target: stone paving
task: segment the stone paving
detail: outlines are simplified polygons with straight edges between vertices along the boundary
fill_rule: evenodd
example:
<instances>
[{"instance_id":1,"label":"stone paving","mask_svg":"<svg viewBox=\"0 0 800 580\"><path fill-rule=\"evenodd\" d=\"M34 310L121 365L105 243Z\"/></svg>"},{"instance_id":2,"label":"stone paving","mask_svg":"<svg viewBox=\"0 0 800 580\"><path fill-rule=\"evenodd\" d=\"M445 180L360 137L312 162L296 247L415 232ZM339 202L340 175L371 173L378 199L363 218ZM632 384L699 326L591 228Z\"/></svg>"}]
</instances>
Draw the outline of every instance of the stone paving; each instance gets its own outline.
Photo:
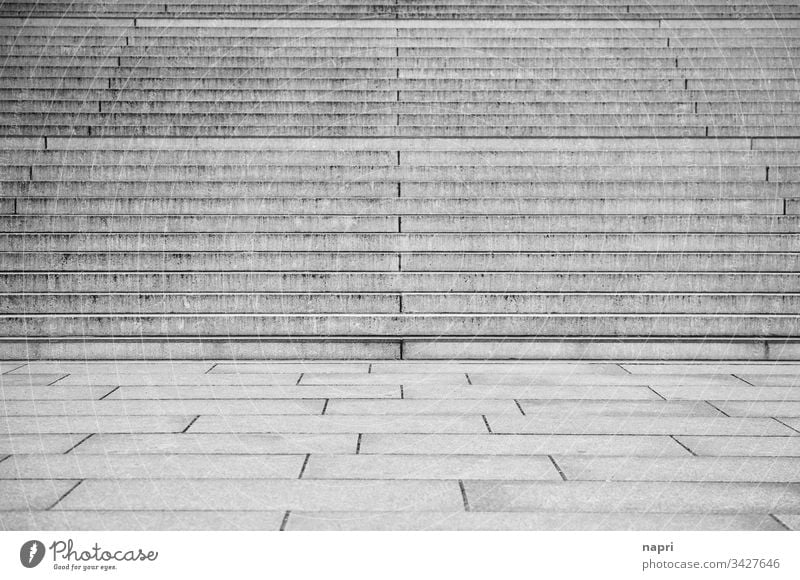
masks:
<instances>
[{"instance_id":1,"label":"stone paving","mask_svg":"<svg viewBox=\"0 0 800 580\"><path fill-rule=\"evenodd\" d=\"M0 529L121 529L392 530L531 529L800 530L800 363L464 362L239 362L221 361L73 362L0 362L2 397L0 444Z\"/></svg>"}]
</instances>

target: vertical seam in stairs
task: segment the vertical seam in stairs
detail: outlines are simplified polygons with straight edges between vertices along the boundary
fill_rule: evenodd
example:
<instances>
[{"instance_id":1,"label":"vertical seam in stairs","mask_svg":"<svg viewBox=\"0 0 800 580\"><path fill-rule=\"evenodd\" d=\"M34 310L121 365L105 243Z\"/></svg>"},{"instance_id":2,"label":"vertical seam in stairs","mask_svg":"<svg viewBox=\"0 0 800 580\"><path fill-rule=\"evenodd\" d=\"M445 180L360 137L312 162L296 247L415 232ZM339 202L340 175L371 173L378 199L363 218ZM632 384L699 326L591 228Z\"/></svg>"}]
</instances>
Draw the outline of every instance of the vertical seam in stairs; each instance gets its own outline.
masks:
<instances>
[{"instance_id":1,"label":"vertical seam in stairs","mask_svg":"<svg viewBox=\"0 0 800 580\"><path fill-rule=\"evenodd\" d=\"M487 418L485 414L483 415L481 415L481 416L486 427L488 432L491 434L493 433L493 432L490 426Z\"/></svg>"},{"instance_id":2,"label":"vertical seam in stairs","mask_svg":"<svg viewBox=\"0 0 800 580\"><path fill-rule=\"evenodd\" d=\"M320 415L325 415L330 400L331 399L327 398L324 403L323 408Z\"/></svg>"},{"instance_id":3,"label":"vertical seam in stairs","mask_svg":"<svg viewBox=\"0 0 800 580\"><path fill-rule=\"evenodd\" d=\"M458 483L462 498L463 505L466 512L470 512L471 511L464 484L462 480L458 479Z\"/></svg>"},{"instance_id":4,"label":"vertical seam in stairs","mask_svg":"<svg viewBox=\"0 0 800 580\"><path fill-rule=\"evenodd\" d=\"M358 434L357 442L355 454L360 454L363 433L358 433Z\"/></svg>"},{"instance_id":5,"label":"vertical seam in stairs","mask_svg":"<svg viewBox=\"0 0 800 580\"><path fill-rule=\"evenodd\" d=\"M513 399L513 400L520 412L523 416L526 416L526 414L520 403L518 399Z\"/></svg>"},{"instance_id":6,"label":"vertical seam in stairs","mask_svg":"<svg viewBox=\"0 0 800 580\"><path fill-rule=\"evenodd\" d=\"M76 448L95 435L94 433L90 433L83 438L74 445L65 451L63 454L68 454L70 453Z\"/></svg>"},{"instance_id":7,"label":"vertical seam in stairs","mask_svg":"<svg viewBox=\"0 0 800 580\"><path fill-rule=\"evenodd\" d=\"M726 417L730 417L730 415L706 399L705 403Z\"/></svg>"},{"instance_id":8,"label":"vertical seam in stairs","mask_svg":"<svg viewBox=\"0 0 800 580\"><path fill-rule=\"evenodd\" d=\"M288 522L291 512L291 510L287 510L285 513L279 529L280 532L285 531L286 526Z\"/></svg>"},{"instance_id":9,"label":"vertical seam in stairs","mask_svg":"<svg viewBox=\"0 0 800 580\"><path fill-rule=\"evenodd\" d=\"M768 516L778 523L783 529L788 531L792 531L792 529L788 526L774 514L770 513L769 512Z\"/></svg>"},{"instance_id":10,"label":"vertical seam in stairs","mask_svg":"<svg viewBox=\"0 0 800 580\"><path fill-rule=\"evenodd\" d=\"M298 479L302 479L303 475L305 471L310 458L310 453L305 454L305 458L301 467L300 472L298 476Z\"/></svg>"},{"instance_id":11,"label":"vertical seam in stairs","mask_svg":"<svg viewBox=\"0 0 800 580\"><path fill-rule=\"evenodd\" d=\"M797 429L791 426L780 420L776 417L770 417L770 418L784 426L788 428L796 433L800 433L800 430Z\"/></svg>"}]
</instances>

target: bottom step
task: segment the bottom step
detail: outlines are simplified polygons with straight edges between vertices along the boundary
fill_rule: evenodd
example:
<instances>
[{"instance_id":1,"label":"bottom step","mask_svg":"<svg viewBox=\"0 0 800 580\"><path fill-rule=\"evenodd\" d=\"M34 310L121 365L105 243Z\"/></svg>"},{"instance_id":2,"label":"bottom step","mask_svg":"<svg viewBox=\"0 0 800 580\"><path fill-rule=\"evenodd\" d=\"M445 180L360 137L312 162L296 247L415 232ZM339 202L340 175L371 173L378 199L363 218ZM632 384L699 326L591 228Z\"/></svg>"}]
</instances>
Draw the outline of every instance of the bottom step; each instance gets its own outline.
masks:
<instances>
[{"instance_id":1,"label":"bottom step","mask_svg":"<svg viewBox=\"0 0 800 580\"><path fill-rule=\"evenodd\" d=\"M0 360L24 360L47 359L72 360L156 360L170 359L287 360L378 360L382 359L435 360L475 360L494 359L517 360L604 360L752 360L779 361L800 360L800 338L775 339L743 338L686 339L656 338L587 338L507 339L503 337L482 337L478 339L452 339L408 338L386 339L336 338L315 339L273 338L268 339L217 337L172 339L168 338L54 338L33 339L15 338L0 339Z\"/></svg>"}]
</instances>

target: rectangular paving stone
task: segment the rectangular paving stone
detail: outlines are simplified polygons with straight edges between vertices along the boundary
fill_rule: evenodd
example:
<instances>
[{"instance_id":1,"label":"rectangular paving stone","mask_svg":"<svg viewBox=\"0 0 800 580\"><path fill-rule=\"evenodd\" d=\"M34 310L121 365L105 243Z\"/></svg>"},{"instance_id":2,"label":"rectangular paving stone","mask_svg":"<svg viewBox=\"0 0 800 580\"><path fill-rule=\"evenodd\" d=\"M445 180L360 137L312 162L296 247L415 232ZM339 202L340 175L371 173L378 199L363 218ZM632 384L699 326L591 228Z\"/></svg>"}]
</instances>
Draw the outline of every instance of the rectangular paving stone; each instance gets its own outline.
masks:
<instances>
[{"instance_id":1,"label":"rectangular paving stone","mask_svg":"<svg viewBox=\"0 0 800 580\"><path fill-rule=\"evenodd\" d=\"M723 414L704 401L622 400L527 400L523 399L518 402L526 415L551 414L559 414L566 418L571 418L589 415L629 416L634 417L667 416L687 417L692 416L723 416Z\"/></svg>"},{"instance_id":2,"label":"rectangular paving stone","mask_svg":"<svg viewBox=\"0 0 800 580\"><path fill-rule=\"evenodd\" d=\"M55 509L78 510L110 509L211 510L315 510L332 509L336 510L421 511L464 511L462 496L457 482L421 481L357 481L305 480L138 480L116 481L90 480L85 482L57 505Z\"/></svg>"},{"instance_id":3,"label":"rectangular paving stone","mask_svg":"<svg viewBox=\"0 0 800 580\"><path fill-rule=\"evenodd\" d=\"M655 385L651 388L660 395L669 400L714 400L737 401L800 401L800 390L792 387L755 387L746 385L740 386L665 386Z\"/></svg>"},{"instance_id":4,"label":"rectangular paving stone","mask_svg":"<svg viewBox=\"0 0 800 580\"><path fill-rule=\"evenodd\" d=\"M351 398L362 399L369 398L380 399L401 397L401 387L397 385L330 385L264 386L251 385L241 386L185 386L135 387L122 387L110 393L105 400L123 399L130 400L195 399L306 399L335 398L340 399Z\"/></svg>"},{"instance_id":5,"label":"rectangular paving stone","mask_svg":"<svg viewBox=\"0 0 800 580\"><path fill-rule=\"evenodd\" d=\"M166 375L184 376L204 374L213 366L214 362L198 361L85 361L81 362L69 361L29 361L27 368L32 373L63 373L89 375Z\"/></svg>"},{"instance_id":6,"label":"rectangular paving stone","mask_svg":"<svg viewBox=\"0 0 800 580\"><path fill-rule=\"evenodd\" d=\"M500 512L517 511L558 511L595 512L599 511L649 513L675 513L762 514L783 511L787 513L800 513L800 483L724 483L638 482L489 482L464 481L464 487L471 510Z\"/></svg>"},{"instance_id":7,"label":"rectangular paving stone","mask_svg":"<svg viewBox=\"0 0 800 580\"><path fill-rule=\"evenodd\" d=\"M184 433L179 436L171 434L105 434L95 435L74 449L71 453L88 454L133 454L140 455L169 453L174 454L196 453L205 454L259 454L356 453L358 436L354 434L202 434Z\"/></svg>"},{"instance_id":8,"label":"rectangular paving stone","mask_svg":"<svg viewBox=\"0 0 800 580\"><path fill-rule=\"evenodd\" d=\"M514 435L492 434L479 435L461 434L432 434L428 435L406 434L364 434L361 439L360 454L406 454L439 455L461 454L500 455L544 455L551 454L657 456L667 455L680 456L690 453L668 436L560 435Z\"/></svg>"},{"instance_id":9,"label":"rectangular paving stone","mask_svg":"<svg viewBox=\"0 0 800 580\"><path fill-rule=\"evenodd\" d=\"M0 479L109 479L113 480L138 479L288 479L298 478L306 455L272 455L268 456L246 455L204 455L200 454L186 455L83 455L70 453L65 455L16 455L0 463Z\"/></svg>"},{"instance_id":10,"label":"rectangular paving stone","mask_svg":"<svg viewBox=\"0 0 800 580\"><path fill-rule=\"evenodd\" d=\"M444 386L440 387L425 385L409 385L403 387L404 398L411 399L525 399L606 400L616 399L635 400L663 400L660 396L646 386L577 386L497 385Z\"/></svg>"},{"instance_id":11,"label":"rectangular paving stone","mask_svg":"<svg viewBox=\"0 0 800 580\"><path fill-rule=\"evenodd\" d=\"M305 385L333 385L340 384L349 385L370 384L374 385L387 384L397 384L412 385L423 384L446 385L469 385L465 373L447 373L419 374L403 373L393 374L316 373L304 373L298 384Z\"/></svg>"},{"instance_id":12,"label":"rectangular paving stone","mask_svg":"<svg viewBox=\"0 0 800 580\"><path fill-rule=\"evenodd\" d=\"M518 433L549 434L667 435L800 435L775 420L768 418L690 417L669 417L653 416L649 417L627 416L619 416L611 417L599 415L587 416L563 416L559 414L547 415L538 414L531 416L509 416L505 415L487 416L487 421L492 432L512 434Z\"/></svg>"},{"instance_id":13,"label":"rectangular paving stone","mask_svg":"<svg viewBox=\"0 0 800 580\"><path fill-rule=\"evenodd\" d=\"M624 375L629 374L616 364L569 362L521 362L515 361L503 362L481 361L470 362L448 361L426 362L413 361L409 362L373 362L371 374L435 373L491 373L496 372L518 374L587 374Z\"/></svg>"},{"instance_id":14,"label":"rectangular paving stone","mask_svg":"<svg viewBox=\"0 0 800 580\"><path fill-rule=\"evenodd\" d=\"M800 401L731 401L722 400L718 401L708 401L712 404L728 415L736 417L772 417L793 418L800 417Z\"/></svg>"},{"instance_id":15,"label":"rectangular paving stone","mask_svg":"<svg viewBox=\"0 0 800 580\"><path fill-rule=\"evenodd\" d=\"M354 374L367 373L370 367L369 363L329 362L304 361L294 362L267 361L263 362L245 362L223 363L215 364L208 374L235 374L290 373L349 373Z\"/></svg>"},{"instance_id":16,"label":"rectangular paving stone","mask_svg":"<svg viewBox=\"0 0 800 580\"><path fill-rule=\"evenodd\" d=\"M2 392L3 398L0 402L0 409L3 404L7 404L12 401L28 401L32 402L56 400L97 400L110 393L114 387L84 387L70 386L66 387L55 385L54 386L34 387L26 386L6 387L2 387Z\"/></svg>"},{"instance_id":17,"label":"rectangular paving stone","mask_svg":"<svg viewBox=\"0 0 800 580\"><path fill-rule=\"evenodd\" d=\"M278 385L296 385L301 373L289 373L246 375L221 375L199 374L195 376L169 373L157 374L134 373L130 374L108 373L110 374L72 374L58 383L65 385L114 386L173 386L177 385L198 386Z\"/></svg>"},{"instance_id":18,"label":"rectangular paving stone","mask_svg":"<svg viewBox=\"0 0 800 580\"><path fill-rule=\"evenodd\" d=\"M767 375L745 374L739 375L743 380L756 386L769 387L780 387L784 386L789 387L795 387L800 386L800 373L795 373L791 374L773 374Z\"/></svg>"},{"instance_id":19,"label":"rectangular paving stone","mask_svg":"<svg viewBox=\"0 0 800 580\"><path fill-rule=\"evenodd\" d=\"M111 511L107 510L85 511L10 511L0 512L0 529L8 531L23 530L62 530L81 531L112 530L125 531L188 531L192 530L205 531L242 530L279 531L286 511L181 511L168 509L163 511Z\"/></svg>"},{"instance_id":20,"label":"rectangular paving stone","mask_svg":"<svg viewBox=\"0 0 800 580\"><path fill-rule=\"evenodd\" d=\"M303 479L377 479L400 480L451 479L560 480L561 478L551 461L545 457L468 455L312 455L303 474Z\"/></svg>"},{"instance_id":21,"label":"rectangular paving stone","mask_svg":"<svg viewBox=\"0 0 800 580\"><path fill-rule=\"evenodd\" d=\"M59 498L77 484L79 480L0 480L0 510L42 510L47 509L57 502Z\"/></svg>"},{"instance_id":22,"label":"rectangular paving stone","mask_svg":"<svg viewBox=\"0 0 800 580\"><path fill-rule=\"evenodd\" d=\"M44 374L21 373L15 374L4 374L0 375L0 388L19 387L47 386L64 377L66 373Z\"/></svg>"},{"instance_id":23,"label":"rectangular paving stone","mask_svg":"<svg viewBox=\"0 0 800 580\"><path fill-rule=\"evenodd\" d=\"M190 424L194 417L188 416L164 416L160 417L140 416L109 416L80 415L76 416L26 416L0 417L0 431L7 433L34 434L55 433L154 433L158 432L167 433L180 433Z\"/></svg>"},{"instance_id":24,"label":"rectangular paving stone","mask_svg":"<svg viewBox=\"0 0 800 580\"><path fill-rule=\"evenodd\" d=\"M404 513L398 512L336 512L330 511L310 512L292 511L286 524L286 531L344 531L348 530L377 531L527 531L541 530L550 531L610 531L614 530L673 531L779 531L785 529L769 515L755 514L749 515L688 514L668 513L662 514L576 513L554 512L545 513L433 512ZM793 524L800 528L800 520L793 516L784 516Z\"/></svg>"},{"instance_id":25,"label":"rectangular paving stone","mask_svg":"<svg viewBox=\"0 0 800 580\"><path fill-rule=\"evenodd\" d=\"M635 375L643 374L648 375L671 374L684 375L713 374L735 374L739 376L743 374L765 375L780 374L789 374L796 371L800 373L800 364L768 362L759 364L751 363L740 364L732 363L655 364L641 363L625 363L620 365L626 370Z\"/></svg>"},{"instance_id":26,"label":"rectangular paving stone","mask_svg":"<svg viewBox=\"0 0 800 580\"><path fill-rule=\"evenodd\" d=\"M324 415L460 415L464 414L479 415L490 413L495 414L506 414L517 415L521 413L514 401L497 399L453 399L383 399L379 400L369 399L329 399Z\"/></svg>"},{"instance_id":27,"label":"rectangular paving stone","mask_svg":"<svg viewBox=\"0 0 800 580\"><path fill-rule=\"evenodd\" d=\"M595 457L555 456L554 459L569 480L620 481L754 482L800 482L800 458L737 457L733 458L717 457L659 457L655 458L643 457Z\"/></svg>"},{"instance_id":28,"label":"rectangular paving stone","mask_svg":"<svg viewBox=\"0 0 800 580\"><path fill-rule=\"evenodd\" d=\"M32 453L55 454L59 454L64 453L73 447L83 439L88 433L83 434L0 434L0 455L13 454L28 454Z\"/></svg>"},{"instance_id":29,"label":"rectangular paving stone","mask_svg":"<svg viewBox=\"0 0 800 580\"><path fill-rule=\"evenodd\" d=\"M320 399L249 399L198 400L190 399L168 400L120 400L105 399L101 400L4 401L0 403L0 410L9 416L24 415L46 416L51 415L109 415L130 416L145 415L152 416L175 415L200 415L204 414L225 416L234 415L283 415L306 414L320 415L325 405L325 401Z\"/></svg>"},{"instance_id":30,"label":"rectangular paving stone","mask_svg":"<svg viewBox=\"0 0 800 580\"><path fill-rule=\"evenodd\" d=\"M223 416L214 416L206 415L198 418L187 431L191 433L486 433L486 427L482 417L478 415L465 416L405 415L353 415L323 416L240 416L233 419Z\"/></svg>"},{"instance_id":31,"label":"rectangular paving stone","mask_svg":"<svg viewBox=\"0 0 800 580\"><path fill-rule=\"evenodd\" d=\"M676 436L676 440L699 456L728 456L800 457L800 438L791 436L763 437L744 436L740 437L710 436Z\"/></svg>"},{"instance_id":32,"label":"rectangular paving stone","mask_svg":"<svg viewBox=\"0 0 800 580\"><path fill-rule=\"evenodd\" d=\"M743 383L730 375L626 375L615 376L574 374L576 375L520 375L500 373L487 374L483 373L470 373L470 379L473 385L563 385L576 386L580 385L595 386L613 385L613 386L658 384L659 385L738 385Z\"/></svg>"}]
</instances>

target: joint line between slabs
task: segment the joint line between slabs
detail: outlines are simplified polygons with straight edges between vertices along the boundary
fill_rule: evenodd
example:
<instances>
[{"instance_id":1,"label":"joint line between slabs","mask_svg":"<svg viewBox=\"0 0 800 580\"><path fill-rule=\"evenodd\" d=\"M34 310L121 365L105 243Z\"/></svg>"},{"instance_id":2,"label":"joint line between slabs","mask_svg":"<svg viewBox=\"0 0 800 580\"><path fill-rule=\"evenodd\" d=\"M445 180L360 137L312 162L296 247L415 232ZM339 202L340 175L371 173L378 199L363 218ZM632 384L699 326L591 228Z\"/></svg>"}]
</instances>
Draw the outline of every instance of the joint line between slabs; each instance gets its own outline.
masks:
<instances>
[{"instance_id":1,"label":"joint line between slabs","mask_svg":"<svg viewBox=\"0 0 800 580\"><path fill-rule=\"evenodd\" d=\"M179 432L182 434L187 432L191 427L200 417L200 415L198 415L193 418L185 428L181 431Z\"/></svg>"},{"instance_id":2,"label":"joint line between slabs","mask_svg":"<svg viewBox=\"0 0 800 580\"><path fill-rule=\"evenodd\" d=\"M1 463L11 457L10 453L9 455L6 455L1 458L0 459L0 463Z\"/></svg>"},{"instance_id":3,"label":"joint line between slabs","mask_svg":"<svg viewBox=\"0 0 800 580\"><path fill-rule=\"evenodd\" d=\"M96 434L92 433L86 436L77 443L64 452L64 454L68 454L83 443L95 435Z\"/></svg>"},{"instance_id":4,"label":"joint line between slabs","mask_svg":"<svg viewBox=\"0 0 800 580\"><path fill-rule=\"evenodd\" d=\"M668 436L685 450L691 454L691 455L696 457L697 455L694 451L684 444L673 435Z\"/></svg>"},{"instance_id":5,"label":"joint line between slabs","mask_svg":"<svg viewBox=\"0 0 800 580\"><path fill-rule=\"evenodd\" d=\"M648 384L647 388L655 394L663 401L667 401L667 399L650 386Z\"/></svg>"},{"instance_id":6,"label":"joint line between slabs","mask_svg":"<svg viewBox=\"0 0 800 580\"><path fill-rule=\"evenodd\" d=\"M470 378L468 373L464 373L467 381L468 385L472 385L473 384L471 378Z\"/></svg>"},{"instance_id":7,"label":"joint line between slabs","mask_svg":"<svg viewBox=\"0 0 800 580\"><path fill-rule=\"evenodd\" d=\"M45 511L51 510L70 494L85 480L81 479L76 483L68 490L57 499L55 503L48 507Z\"/></svg>"},{"instance_id":8,"label":"joint line between slabs","mask_svg":"<svg viewBox=\"0 0 800 580\"><path fill-rule=\"evenodd\" d=\"M547 456L563 481L567 481L567 478L565 474L561 468L552 455L547 455Z\"/></svg>"},{"instance_id":9,"label":"joint line between slabs","mask_svg":"<svg viewBox=\"0 0 800 580\"><path fill-rule=\"evenodd\" d=\"M320 415L325 415L330 400L331 399L327 398L324 403L323 408Z\"/></svg>"},{"instance_id":10,"label":"joint line between slabs","mask_svg":"<svg viewBox=\"0 0 800 580\"><path fill-rule=\"evenodd\" d=\"M298 479L302 479L305 470L310 458L311 453L307 453L303 462L300 472L298 476Z\"/></svg>"},{"instance_id":11,"label":"joint line between slabs","mask_svg":"<svg viewBox=\"0 0 800 580\"><path fill-rule=\"evenodd\" d=\"M458 480L458 483L462 498L463 505L466 512L470 512L471 510L464 485L463 480Z\"/></svg>"},{"instance_id":12,"label":"joint line between slabs","mask_svg":"<svg viewBox=\"0 0 800 580\"><path fill-rule=\"evenodd\" d=\"M291 510L287 510L285 513L279 529L279 531L285 531L286 526L291 513Z\"/></svg>"},{"instance_id":13,"label":"joint line between slabs","mask_svg":"<svg viewBox=\"0 0 800 580\"><path fill-rule=\"evenodd\" d=\"M19 366L8 370L0 374L5 375L7 375L15 371L20 369L28 364L29 363L24 363ZM16 202L16 197L15 199L15 204Z\"/></svg>"},{"instance_id":14,"label":"joint line between slabs","mask_svg":"<svg viewBox=\"0 0 800 580\"><path fill-rule=\"evenodd\" d=\"M797 433L800 433L800 430L797 429L787 424L780 420L776 417L771 417L771 419L772 419L784 426L788 428Z\"/></svg>"},{"instance_id":15,"label":"joint line between slabs","mask_svg":"<svg viewBox=\"0 0 800 580\"><path fill-rule=\"evenodd\" d=\"M775 515L776 514L769 513L768 515L780 525L783 529L788 531L792 531L793 530Z\"/></svg>"},{"instance_id":16,"label":"joint line between slabs","mask_svg":"<svg viewBox=\"0 0 800 580\"><path fill-rule=\"evenodd\" d=\"M207 370L206 370L204 374L208 374L220 363L215 363Z\"/></svg>"},{"instance_id":17,"label":"joint line between slabs","mask_svg":"<svg viewBox=\"0 0 800 580\"><path fill-rule=\"evenodd\" d=\"M69 376L70 376L69 373L60 377L47 385L48 386L52 386L56 384L58 382Z\"/></svg>"},{"instance_id":18,"label":"joint line between slabs","mask_svg":"<svg viewBox=\"0 0 800 580\"><path fill-rule=\"evenodd\" d=\"M719 412L726 417L730 417L730 415L709 401L703 401L717 411Z\"/></svg>"},{"instance_id":19,"label":"joint line between slabs","mask_svg":"<svg viewBox=\"0 0 800 580\"><path fill-rule=\"evenodd\" d=\"M120 386L122 385L114 387L111 391L110 391L98 399L100 400L104 400L109 396L122 387ZM148 400L150 399L146 399L144 400Z\"/></svg>"},{"instance_id":20,"label":"joint line between slabs","mask_svg":"<svg viewBox=\"0 0 800 580\"><path fill-rule=\"evenodd\" d=\"M616 367L617 366L622 370L629 375L630 375L634 374L627 369L620 363L616 363Z\"/></svg>"},{"instance_id":21,"label":"joint line between slabs","mask_svg":"<svg viewBox=\"0 0 800 580\"><path fill-rule=\"evenodd\" d=\"M300 373L300 375L297 380L296 385L299 385L305 373Z\"/></svg>"},{"instance_id":22,"label":"joint line between slabs","mask_svg":"<svg viewBox=\"0 0 800 580\"><path fill-rule=\"evenodd\" d=\"M492 434L493 432L490 426L487 418L486 415L481 415L481 416L486 427L489 433Z\"/></svg>"},{"instance_id":23,"label":"joint line between slabs","mask_svg":"<svg viewBox=\"0 0 800 580\"><path fill-rule=\"evenodd\" d=\"M526 414L520 403L518 399L513 399L517 407L523 416L526 416Z\"/></svg>"},{"instance_id":24,"label":"joint line between slabs","mask_svg":"<svg viewBox=\"0 0 800 580\"><path fill-rule=\"evenodd\" d=\"M362 441L363 434L359 433L358 435L356 449L355 454L360 454L361 445Z\"/></svg>"},{"instance_id":25,"label":"joint line between slabs","mask_svg":"<svg viewBox=\"0 0 800 580\"><path fill-rule=\"evenodd\" d=\"M751 386L755 386L754 384L746 380L735 374L731 373L731 376Z\"/></svg>"}]
</instances>

